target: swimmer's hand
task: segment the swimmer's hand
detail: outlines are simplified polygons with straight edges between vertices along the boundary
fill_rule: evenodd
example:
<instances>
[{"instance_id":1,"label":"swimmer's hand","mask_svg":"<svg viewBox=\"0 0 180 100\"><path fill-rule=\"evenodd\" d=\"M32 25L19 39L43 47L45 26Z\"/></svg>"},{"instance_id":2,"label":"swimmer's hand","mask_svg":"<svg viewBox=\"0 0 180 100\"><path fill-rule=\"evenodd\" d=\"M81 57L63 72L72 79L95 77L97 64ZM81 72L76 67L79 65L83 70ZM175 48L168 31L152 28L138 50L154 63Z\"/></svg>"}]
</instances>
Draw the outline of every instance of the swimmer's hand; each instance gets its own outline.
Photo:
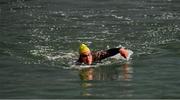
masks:
<instances>
[{"instance_id":1,"label":"swimmer's hand","mask_svg":"<svg viewBox=\"0 0 180 100\"><path fill-rule=\"evenodd\" d=\"M121 56L123 56L126 60L128 56L128 50L124 48L120 48L119 52Z\"/></svg>"}]
</instances>

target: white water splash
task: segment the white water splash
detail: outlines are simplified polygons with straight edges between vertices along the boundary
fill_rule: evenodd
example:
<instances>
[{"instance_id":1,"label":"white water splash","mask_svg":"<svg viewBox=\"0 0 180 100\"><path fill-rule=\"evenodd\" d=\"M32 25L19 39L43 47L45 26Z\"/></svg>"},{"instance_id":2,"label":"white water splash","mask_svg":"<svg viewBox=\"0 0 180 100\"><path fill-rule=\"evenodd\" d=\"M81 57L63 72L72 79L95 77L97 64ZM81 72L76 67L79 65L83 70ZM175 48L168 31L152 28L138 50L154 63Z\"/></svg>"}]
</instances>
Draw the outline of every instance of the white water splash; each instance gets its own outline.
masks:
<instances>
[{"instance_id":1,"label":"white water splash","mask_svg":"<svg viewBox=\"0 0 180 100\"><path fill-rule=\"evenodd\" d=\"M133 51L129 50L128 51L128 57L126 58L123 57L119 54L115 54L117 55L110 57L118 60L124 60L129 61L131 58L132 53L133 55Z\"/></svg>"}]
</instances>

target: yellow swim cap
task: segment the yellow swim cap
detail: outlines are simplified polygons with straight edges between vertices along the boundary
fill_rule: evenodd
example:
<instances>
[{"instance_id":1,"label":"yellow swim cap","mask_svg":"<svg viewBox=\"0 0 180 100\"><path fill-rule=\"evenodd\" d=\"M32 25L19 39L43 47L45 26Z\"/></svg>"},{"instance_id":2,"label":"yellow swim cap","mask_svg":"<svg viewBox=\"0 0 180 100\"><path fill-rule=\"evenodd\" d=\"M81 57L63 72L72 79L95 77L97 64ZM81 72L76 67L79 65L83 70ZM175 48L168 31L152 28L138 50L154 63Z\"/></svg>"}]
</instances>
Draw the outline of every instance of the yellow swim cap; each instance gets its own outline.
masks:
<instances>
[{"instance_id":1,"label":"yellow swim cap","mask_svg":"<svg viewBox=\"0 0 180 100\"><path fill-rule=\"evenodd\" d=\"M82 54L86 52L90 52L90 50L85 44L81 44L79 48L79 53Z\"/></svg>"}]
</instances>

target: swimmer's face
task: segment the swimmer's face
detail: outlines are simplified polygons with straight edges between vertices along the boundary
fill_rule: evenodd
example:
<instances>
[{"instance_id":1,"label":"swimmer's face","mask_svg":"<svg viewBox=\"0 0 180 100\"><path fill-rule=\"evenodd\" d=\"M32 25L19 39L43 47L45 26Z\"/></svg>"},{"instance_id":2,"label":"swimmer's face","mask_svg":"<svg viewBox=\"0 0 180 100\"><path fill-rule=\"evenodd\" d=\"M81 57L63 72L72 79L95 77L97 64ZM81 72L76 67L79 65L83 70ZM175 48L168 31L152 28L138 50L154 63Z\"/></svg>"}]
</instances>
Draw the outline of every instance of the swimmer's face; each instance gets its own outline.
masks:
<instances>
[{"instance_id":1,"label":"swimmer's face","mask_svg":"<svg viewBox=\"0 0 180 100\"><path fill-rule=\"evenodd\" d=\"M89 65L92 64L92 55L90 51L86 52L82 53L84 54L80 54L81 58L84 63Z\"/></svg>"}]
</instances>

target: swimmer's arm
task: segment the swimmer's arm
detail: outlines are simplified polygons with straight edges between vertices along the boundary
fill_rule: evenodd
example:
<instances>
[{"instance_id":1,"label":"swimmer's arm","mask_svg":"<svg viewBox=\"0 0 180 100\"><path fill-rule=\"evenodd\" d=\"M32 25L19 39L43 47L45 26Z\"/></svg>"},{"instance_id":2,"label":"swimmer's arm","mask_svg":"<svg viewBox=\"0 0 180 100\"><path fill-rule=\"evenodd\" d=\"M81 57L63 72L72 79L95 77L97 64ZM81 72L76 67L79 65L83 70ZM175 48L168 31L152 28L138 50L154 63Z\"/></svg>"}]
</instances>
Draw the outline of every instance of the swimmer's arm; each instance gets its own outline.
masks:
<instances>
[{"instance_id":1,"label":"swimmer's arm","mask_svg":"<svg viewBox=\"0 0 180 100\"><path fill-rule=\"evenodd\" d=\"M95 61L99 61L106 58L113 56L119 53L120 48L111 48L113 49L104 50L95 52L94 55L94 59Z\"/></svg>"}]
</instances>

